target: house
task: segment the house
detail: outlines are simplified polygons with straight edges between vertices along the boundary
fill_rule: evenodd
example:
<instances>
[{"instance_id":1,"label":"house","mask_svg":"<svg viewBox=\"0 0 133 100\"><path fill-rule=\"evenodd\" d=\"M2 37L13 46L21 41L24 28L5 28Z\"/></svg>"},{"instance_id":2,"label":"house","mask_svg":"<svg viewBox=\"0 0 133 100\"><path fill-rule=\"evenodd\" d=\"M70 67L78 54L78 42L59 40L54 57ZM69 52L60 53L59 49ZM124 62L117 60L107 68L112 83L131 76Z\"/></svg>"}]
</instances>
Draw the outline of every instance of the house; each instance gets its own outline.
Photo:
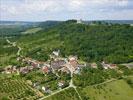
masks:
<instances>
[{"instance_id":1,"label":"house","mask_svg":"<svg viewBox=\"0 0 133 100\"><path fill-rule=\"evenodd\" d=\"M12 73L12 65L10 65L5 68L5 73L8 74Z\"/></svg>"},{"instance_id":2,"label":"house","mask_svg":"<svg viewBox=\"0 0 133 100\"><path fill-rule=\"evenodd\" d=\"M65 81L62 80L58 82L58 86L60 89L64 87L65 85Z\"/></svg>"},{"instance_id":3,"label":"house","mask_svg":"<svg viewBox=\"0 0 133 100\"><path fill-rule=\"evenodd\" d=\"M91 67L93 68L97 68L97 64L95 63L91 63Z\"/></svg>"},{"instance_id":4,"label":"house","mask_svg":"<svg viewBox=\"0 0 133 100\"><path fill-rule=\"evenodd\" d=\"M48 93L49 94L52 92L49 87L46 87L42 86L42 91L43 89L44 93Z\"/></svg>"},{"instance_id":5,"label":"house","mask_svg":"<svg viewBox=\"0 0 133 100\"><path fill-rule=\"evenodd\" d=\"M77 60L70 60L69 63L72 67L76 69L78 67L78 63Z\"/></svg>"},{"instance_id":6,"label":"house","mask_svg":"<svg viewBox=\"0 0 133 100\"><path fill-rule=\"evenodd\" d=\"M33 66L28 66L28 68L31 72L34 68Z\"/></svg>"},{"instance_id":7,"label":"house","mask_svg":"<svg viewBox=\"0 0 133 100\"><path fill-rule=\"evenodd\" d=\"M63 60L58 60L56 61L52 61L51 63L51 67L56 70L61 69L59 68L65 67L63 66L67 63Z\"/></svg>"},{"instance_id":8,"label":"house","mask_svg":"<svg viewBox=\"0 0 133 100\"><path fill-rule=\"evenodd\" d=\"M79 24L83 23L82 19L78 20L77 19L77 24Z\"/></svg>"},{"instance_id":9,"label":"house","mask_svg":"<svg viewBox=\"0 0 133 100\"><path fill-rule=\"evenodd\" d=\"M39 85L40 83L39 82L35 82L34 84L33 82L33 87L35 87Z\"/></svg>"},{"instance_id":10,"label":"house","mask_svg":"<svg viewBox=\"0 0 133 100\"><path fill-rule=\"evenodd\" d=\"M116 64L107 64L104 62L101 63L104 69L116 69L117 68Z\"/></svg>"},{"instance_id":11,"label":"house","mask_svg":"<svg viewBox=\"0 0 133 100\"><path fill-rule=\"evenodd\" d=\"M46 65L45 64L44 62L40 62L39 67L40 68L41 68Z\"/></svg>"},{"instance_id":12,"label":"house","mask_svg":"<svg viewBox=\"0 0 133 100\"><path fill-rule=\"evenodd\" d=\"M58 70L59 71L66 72L68 75L70 73L69 69L65 66Z\"/></svg>"},{"instance_id":13,"label":"house","mask_svg":"<svg viewBox=\"0 0 133 100\"><path fill-rule=\"evenodd\" d=\"M58 57L60 52L60 50L56 51L53 51L52 54Z\"/></svg>"},{"instance_id":14,"label":"house","mask_svg":"<svg viewBox=\"0 0 133 100\"><path fill-rule=\"evenodd\" d=\"M34 69L39 68L39 64L36 62L32 62L31 65L32 65Z\"/></svg>"},{"instance_id":15,"label":"house","mask_svg":"<svg viewBox=\"0 0 133 100\"><path fill-rule=\"evenodd\" d=\"M75 68L78 67L78 63L77 58L78 60L77 56L69 56L68 61L69 59L69 64L73 67Z\"/></svg>"},{"instance_id":16,"label":"house","mask_svg":"<svg viewBox=\"0 0 133 100\"><path fill-rule=\"evenodd\" d=\"M16 66L15 66L10 65L5 68L5 73L8 74L17 72Z\"/></svg>"},{"instance_id":17,"label":"house","mask_svg":"<svg viewBox=\"0 0 133 100\"><path fill-rule=\"evenodd\" d=\"M112 69L116 69L117 67L117 65L115 64L110 64L109 68Z\"/></svg>"},{"instance_id":18,"label":"house","mask_svg":"<svg viewBox=\"0 0 133 100\"><path fill-rule=\"evenodd\" d=\"M76 56L69 56L68 59L69 61L73 61L73 60L77 61L78 57Z\"/></svg>"},{"instance_id":19,"label":"house","mask_svg":"<svg viewBox=\"0 0 133 100\"><path fill-rule=\"evenodd\" d=\"M74 74L80 74L81 70L81 68L79 67L77 67L74 72Z\"/></svg>"},{"instance_id":20,"label":"house","mask_svg":"<svg viewBox=\"0 0 133 100\"><path fill-rule=\"evenodd\" d=\"M22 67L20 68L20 72L21 74L25 74L29 73L30 70L29 70L27 66L26 67Z\"/></svg>"},{"instance_id":21,"label":"house","mask_svg":"<svg viewBox=\"0 0 133 100\"><path fill-rule=\"evenodd\" d=\"M47 66L43 66L42 69L43 73L47 73L47 74L51 72L52 69L51 68Z\"/></svg>"}]
</instances>

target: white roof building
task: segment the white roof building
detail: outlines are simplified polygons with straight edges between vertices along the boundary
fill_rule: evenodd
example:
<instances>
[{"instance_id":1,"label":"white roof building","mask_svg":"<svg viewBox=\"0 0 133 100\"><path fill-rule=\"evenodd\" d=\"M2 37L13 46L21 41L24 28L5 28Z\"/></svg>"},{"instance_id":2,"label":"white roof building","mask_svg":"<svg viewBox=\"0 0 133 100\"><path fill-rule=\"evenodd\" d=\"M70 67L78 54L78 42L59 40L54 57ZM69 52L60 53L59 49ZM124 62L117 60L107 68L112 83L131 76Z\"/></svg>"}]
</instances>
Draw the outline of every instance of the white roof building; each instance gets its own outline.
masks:
<instances>
[{"instance_id":1,"label":"white roof building","mask_svg":"<svg viewBox=\"0 0 133 100\"><path fill-rule=\"evenodd\" d=\"M56 51L53 51L53 53L55 56L59 56L60 50Z\"/></svg>"},{"instance_id":2,"label":"white roof building","mask_svg":"<svg viewBox=\"0 0 133 100\"><path fill-rule=\"evenodd\" d=\"M77 19L77 24L78 24L82 23L82 19L78 20Z\"/></svg>"}]
</instances>

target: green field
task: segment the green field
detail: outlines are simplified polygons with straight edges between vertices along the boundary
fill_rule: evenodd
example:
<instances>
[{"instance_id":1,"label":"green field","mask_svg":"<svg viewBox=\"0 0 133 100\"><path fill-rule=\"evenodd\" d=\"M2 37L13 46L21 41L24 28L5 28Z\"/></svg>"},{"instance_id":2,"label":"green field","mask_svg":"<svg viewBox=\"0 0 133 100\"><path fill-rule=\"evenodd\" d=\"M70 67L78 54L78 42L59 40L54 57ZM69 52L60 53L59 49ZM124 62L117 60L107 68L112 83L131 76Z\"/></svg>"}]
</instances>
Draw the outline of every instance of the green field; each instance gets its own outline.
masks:
<instances>
[{"instance_id":1,"label":"green field","mask_svg":"<svg viewBox=\"0 0 133 100\"><path fill-rule=\"evenodd\" d=\"M113 82L100 85L94 86L90 86L83 88L79 88L79 91L83 99L84 100L132 100L133 96L133 88L132 88L128 85L126 81L122 80L116 80L118 81L113 81Z\"/></svg>"},{"instance_id":2,"label":"green field","mask_svg":"<svg viewBox=\"0 0 133 100\"><path fill-rule=\"evenodd\" d=\"M68 89L56 94L45 99L43 100L80 100L77 94L73 88L70 88Z\"/></svg>"},{"instance_id":3,"label":"green field","mask_svg":"<svg viewBox=\"0 0 133 100\"><path fill-rule=\"evenodd\" d=\"M22 34L26 34L35 33L41 30L41 28L37 27L39 28L33 28L29 29L24 32L22 32Z\"/></svg>"}]
</instances>

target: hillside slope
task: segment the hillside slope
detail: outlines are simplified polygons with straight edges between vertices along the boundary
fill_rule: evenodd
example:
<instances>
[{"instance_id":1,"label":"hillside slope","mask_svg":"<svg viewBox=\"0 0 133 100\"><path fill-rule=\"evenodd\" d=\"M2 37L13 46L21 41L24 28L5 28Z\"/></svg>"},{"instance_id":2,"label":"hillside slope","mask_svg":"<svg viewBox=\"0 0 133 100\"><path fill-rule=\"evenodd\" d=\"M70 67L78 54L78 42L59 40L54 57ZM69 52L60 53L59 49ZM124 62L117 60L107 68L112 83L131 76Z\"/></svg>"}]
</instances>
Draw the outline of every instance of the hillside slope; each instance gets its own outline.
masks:
<instances>
[{"instance_id":1,"label":"hillside slope","mask_svg":"<svg viewBox=\"0 0 133 100\"><path fill-rule=\"evenodd\" d=\"M23 53L24 55L32 57L36 59L42 60L45 58L44 54L49 54L52 50L59 49L61 50L62 56L65 56L73 54L74 55L78 55L80 59L88 61L100 61L104 60L108 62L117 63L129 62L133 61L133 27L126 25L114 25L110 26L100 25L94 25L76 24L75 21L66 21L68 22L63 22L47 30L42 30L38 32L35 34L23 36L18 40L19 45L21 45L23 49Z\"/></svg>"}]
</instances>

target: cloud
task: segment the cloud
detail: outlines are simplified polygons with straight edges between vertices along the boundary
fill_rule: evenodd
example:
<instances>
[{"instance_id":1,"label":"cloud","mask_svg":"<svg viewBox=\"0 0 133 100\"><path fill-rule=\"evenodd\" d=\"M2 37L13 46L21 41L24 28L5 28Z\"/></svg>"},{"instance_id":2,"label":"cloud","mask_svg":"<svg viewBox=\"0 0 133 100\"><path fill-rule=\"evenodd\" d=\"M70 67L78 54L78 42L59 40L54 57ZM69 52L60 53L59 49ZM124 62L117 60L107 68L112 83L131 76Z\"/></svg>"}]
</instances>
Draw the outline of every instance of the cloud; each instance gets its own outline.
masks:
<instances>
[{"instance_id":1,"label":"cloud","mask_svg":"<svg viewBox=\"0 0 133 100\"><path fill-rule=\"evenodd\" d=\"M15 18L19 17L21 19L27 19L23 17L25 17L30 18L34 16L35 17L42 18L43 17L48 19L47 15L48 16L61 17L60 19L62 19L66 16L69 16L74 17L78 15L78 16L82 16L80 14L86 15L90 13L93 13L95 16L94 12L95 13L99 12L106 13L110 12L121 13L124 9L124 11L128 10L133 11L133 0L0 0L1 1L1 5L0 9L1 13L1 17L4 19L8 17ZM40 17L41 15L42 17Z\"/></svg>"}]
</instances>

